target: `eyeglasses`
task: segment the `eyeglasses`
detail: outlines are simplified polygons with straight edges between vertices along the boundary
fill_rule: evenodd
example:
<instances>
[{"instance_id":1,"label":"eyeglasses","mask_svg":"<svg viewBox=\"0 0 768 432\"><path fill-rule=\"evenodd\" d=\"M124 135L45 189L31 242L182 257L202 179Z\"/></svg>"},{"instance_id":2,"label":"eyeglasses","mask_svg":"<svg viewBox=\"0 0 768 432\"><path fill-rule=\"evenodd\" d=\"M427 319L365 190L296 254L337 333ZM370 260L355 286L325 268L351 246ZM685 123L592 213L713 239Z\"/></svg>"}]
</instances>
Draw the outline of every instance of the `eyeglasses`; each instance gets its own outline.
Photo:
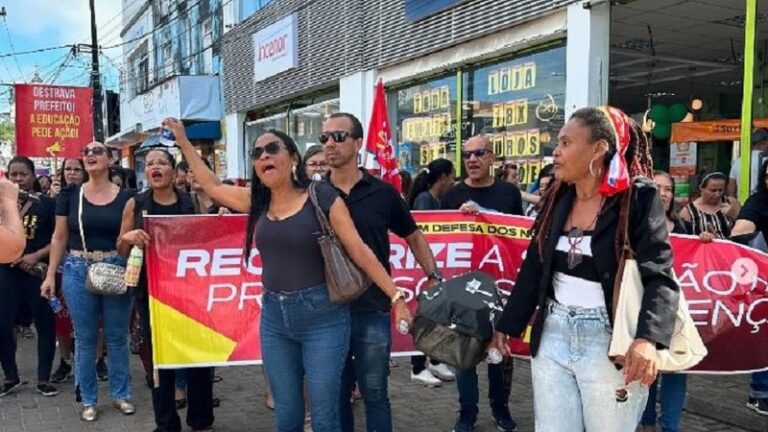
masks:
<instances>
[{"instance_id":1,"label":"eyeglasses","mask_svg":"<svg viewBox=\"0 0 768 432\"><path fill-rule=\"evenodd\" d=\"M278 154L281 148L281 144L277 141L274 141L267 144L262 147L253 147L250 151L250 157L253 161L260 159L263 153L265 152L270 155L274 155Z\"/></svg>"},{"instance_id":2,"label":"eyeglasses","mask_svg":"<svg viewBox=\"0 0 768 432\"><path fill-rule=\"evenodd\" d=\"M573 227L568 233L567 239L568 237L569 249L567 259L568 268L572 270L582 262L582 251L580 247L584 234L582 230L577 227Z\"/></svg>"},{"instance_id":3,"label":"eyeglasses","mask_svg":"<svg viewBox=\"0 0 768 432\"><path fill-rule=\"evenodd\" d=\"M309 162L305 164L305 166L311 168L324 168L328 167L328 163L326 162Z\"/></svg>"},{"instance_id":4,"label":"eyeglasses","mask_svg":"<svg viewBox=\"0 0 768 432\"><path fill-rule=\"evenodd\" d=\"M470 151L462 151L461 154L464 159L470 159L472 155L473 155L478 158L483 158L486 154L490 154L490 150L483 148L479 149L478 149Z\"/></svg>"},{"instance_id":5,"label":"eyeglasses","mask_svg":"<svg viewBox=\"0 0 768 432\"><path fill-rule=\"evenodd\" d=\"M93 148L84 148L82 151L82 155L86 157L90 155L91 154L95 156L101 156L106 154L107 153L107 149L103 147L95 147Z\"/></svg>"},{"instance_id":6,"label":"eyeglasses","mask_svg":"<svg viewBox=\"0 0 768 432\"><path fill-rule=\"evenodd\" d=\"M80 168L64 168L64 171L67 172L81 172L84 171Z\"/></svg>"},{"instance_id":7,"label":"eyeglasses","mask_svg":"<svg viewBox=\"0 0 768 432\"><path fill-rule=\"evenodd\" d=\"M344 142L348 137L354 138L352 134L346 131L333 131L329 132L326 132L319 135L318 139L320 143L324 145L331 139L335 142L338 143Z\"/></svg>"}]
</instances>

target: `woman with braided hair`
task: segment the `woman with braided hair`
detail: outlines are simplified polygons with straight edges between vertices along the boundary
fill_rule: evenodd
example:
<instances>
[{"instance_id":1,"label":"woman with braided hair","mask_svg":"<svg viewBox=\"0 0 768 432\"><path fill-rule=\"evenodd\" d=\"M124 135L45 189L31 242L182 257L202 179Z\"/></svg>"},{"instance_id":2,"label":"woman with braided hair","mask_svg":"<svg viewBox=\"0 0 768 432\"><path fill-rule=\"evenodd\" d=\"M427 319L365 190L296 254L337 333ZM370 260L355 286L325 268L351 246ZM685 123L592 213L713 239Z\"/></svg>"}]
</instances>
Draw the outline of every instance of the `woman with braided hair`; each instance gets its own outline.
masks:
<instances>
[{"instance_id":1,"label":"woman with braided hair","mask_svg":"<svg viewBox=\"0 0 768 432\"><path fill-rule=\"evenodd\" d=\"M493 345L502 350L505 346L503 333L517 338L524 333L532 317L536 314L530 338L536 432L595 431L630 432L637 427L647 399L648 387L657 376L657 348L668 347L672 335L679 291L672 272L672 259L664 209L652 179L652 163L647 139L637 124L617 108L607 107L578 109L560 131L553 155L555 180L542 202L541 211L533 227L533 239L497 327ZM619 366L608 358L614 312L614 291L625 235L636 257L645 291L640 312L636 337Z\"/></svg>"}]
</instances>

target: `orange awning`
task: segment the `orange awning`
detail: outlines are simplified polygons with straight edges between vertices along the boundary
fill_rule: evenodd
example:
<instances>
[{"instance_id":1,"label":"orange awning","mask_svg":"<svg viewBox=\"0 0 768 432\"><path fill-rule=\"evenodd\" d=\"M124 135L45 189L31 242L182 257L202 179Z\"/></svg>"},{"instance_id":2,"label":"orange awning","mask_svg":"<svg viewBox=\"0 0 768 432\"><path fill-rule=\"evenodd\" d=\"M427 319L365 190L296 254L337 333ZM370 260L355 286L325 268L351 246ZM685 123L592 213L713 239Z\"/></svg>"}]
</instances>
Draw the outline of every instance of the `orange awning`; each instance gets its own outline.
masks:
<instances>
[{"instance_id":1,"label":"orange awning","mask_svg":"<svg viewBox=\"0 0 768 432\"><path fill-rule=\"evenodd\" d=\"M740 135L741 123L739 119L727 119L720 120L680 123L673 123L670 142L674 143L691 142L722 141L738 141L741 137ZM768 119L755 119L753 123L754 128L768 128Z\"/></svg>"}]
</instances>

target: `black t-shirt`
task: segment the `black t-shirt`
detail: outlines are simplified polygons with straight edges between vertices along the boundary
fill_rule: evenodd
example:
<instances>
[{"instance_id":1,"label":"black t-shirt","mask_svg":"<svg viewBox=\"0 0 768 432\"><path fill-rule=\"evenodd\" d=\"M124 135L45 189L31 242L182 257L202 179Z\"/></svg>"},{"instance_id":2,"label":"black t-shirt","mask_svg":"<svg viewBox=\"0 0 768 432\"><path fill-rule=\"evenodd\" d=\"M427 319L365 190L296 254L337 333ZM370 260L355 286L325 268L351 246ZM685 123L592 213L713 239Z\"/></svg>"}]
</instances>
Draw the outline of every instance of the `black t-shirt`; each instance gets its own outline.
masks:
<instances>
[{"instance_id":1,"label":"black t-shirt","mask_svg":"<svg viewBox=\"0 0 768 432\"><path fill-rule=\"evenodd\" d=\"M473 201L483 208L507 214L518 215L523 215L522 199L519 189L512 184L504 181L494 180L493 184L487 187L470 187L464 181L450 189L442 198L442 208L448 210L459 209L462 205L468 201Z\"/></svg>"},{"instance_id":2,"label":"black t-shirt","mask_svg":"<svg viewBox=\"0 0 768 432\"><path fill-rule=\"evenodd\" d=\"M756 225L756 229L762 233L764 238L768 241L768 194L759 192L758 192L751 195L745 203L741 210L737 219L748 220Z\"/></svg>"},{"instance_id":3,"label":"black t-shirt","mask_svg":"<svg viewBox=\"0 0 768 432\"><path fill-rule=\"evenodd\" d=\"M391 273L389 261L390 253L389 230L401 237L406 237L414 233L418 228L405 203L398 192L389 184L372 176L362 169L363 175L360 181L353 186L348 195L337 189L337 191L347 204L355 226L364 243L368 245L387 272ZM351 310L355 312L385 312L391 310L391 303L389 298L377 285L373 284L360 298L351 303Z\"/></svg>"},{"instance_id":4,"label":"black t-shirt","mask_svg":"<svg viewBox=\"0 0 768 432\"><path fill-rule=\"evenodd\" d=\"M279 221L270 220L265 212L260 215L256 227L256 245L262 260L262 281L264 288L272 292L293 292L320 284L325 281L324 260L317 240L321 227L311 200L308 197L306 202L298 213ZM323 212L328 216L333 203L338 197L336 190L326 182L317 182L316 187L318 203ZM292 263L294 271L287 271L285 263Z\"/></svg>"},{"instance_id":5,"label":"black t-shirt","mask_svg":"<svg viewBox=\"0 0 768 432\"><path fill-rule=\"evenodd\" d=\"M83 220L87 251L115 251L122 220L122 213L126 203L135 193L126 189L121 189L113 201L105 205L95 205L90 203L84 195L83 200ZM83 250L79 226L79 202L80 186L72 185L63 190L58 198L56 209L56 216L67 216L69 230L67 248L71 250Z\"/></svg>"},{"instance_id":6,"label":"black t-shirt","mask_svg":"<svg viewBox=\"0 0 768 432\"><path fill-rule=\"evenodd\" d=\"M50 244L55 225L55 214L56 204L55 200L45 196L40 196L40 203L33 203L22 218L22 222L26 237L26 246L24 254L34 253Z\"/></svg>"}]
</instances>

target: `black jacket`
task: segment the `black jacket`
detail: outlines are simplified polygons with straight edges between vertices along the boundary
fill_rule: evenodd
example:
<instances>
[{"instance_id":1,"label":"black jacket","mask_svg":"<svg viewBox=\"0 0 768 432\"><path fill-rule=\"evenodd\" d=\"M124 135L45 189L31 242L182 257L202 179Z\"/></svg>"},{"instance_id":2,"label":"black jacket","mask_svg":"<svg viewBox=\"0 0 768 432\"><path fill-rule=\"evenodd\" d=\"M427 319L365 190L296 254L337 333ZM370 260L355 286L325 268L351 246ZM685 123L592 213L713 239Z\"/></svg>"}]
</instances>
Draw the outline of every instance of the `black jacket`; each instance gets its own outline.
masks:
<instances>
[{"instance_id":1,"label":"black jacket","mask_svg":"<svg viewBox=\"0 0 768 432\"><path fill-rule=\"evenodd\" d=\"M650 179L635 179L631 194L629 228L630 245L635 253L645 290L643 298L636 337L651 340L661 348L668 346L674 329L675 315L679 299L679 287L672 272L672 253L669 241L664 210L655 186ZM535 237L531 242L514 287L508 299L502 315L497 323L497 330L514 337L522 335L534 314L538 309L531 335L531 353L535 357L541 338L547 308L543 307L547 300L547 294L553 292L552 283L553 278L552 261L554 251L574 202L575 188L569 187L555 205L551 229L547 243L543 248L544 256L540 257ZM613 320L612 304L614 281L617 276L618 264L615 238L620 210L620 197L614 197L606 201L603 213L599 216L592 238L592 252L605 296L605 303Z\"/></svg>"}]
</instances>

